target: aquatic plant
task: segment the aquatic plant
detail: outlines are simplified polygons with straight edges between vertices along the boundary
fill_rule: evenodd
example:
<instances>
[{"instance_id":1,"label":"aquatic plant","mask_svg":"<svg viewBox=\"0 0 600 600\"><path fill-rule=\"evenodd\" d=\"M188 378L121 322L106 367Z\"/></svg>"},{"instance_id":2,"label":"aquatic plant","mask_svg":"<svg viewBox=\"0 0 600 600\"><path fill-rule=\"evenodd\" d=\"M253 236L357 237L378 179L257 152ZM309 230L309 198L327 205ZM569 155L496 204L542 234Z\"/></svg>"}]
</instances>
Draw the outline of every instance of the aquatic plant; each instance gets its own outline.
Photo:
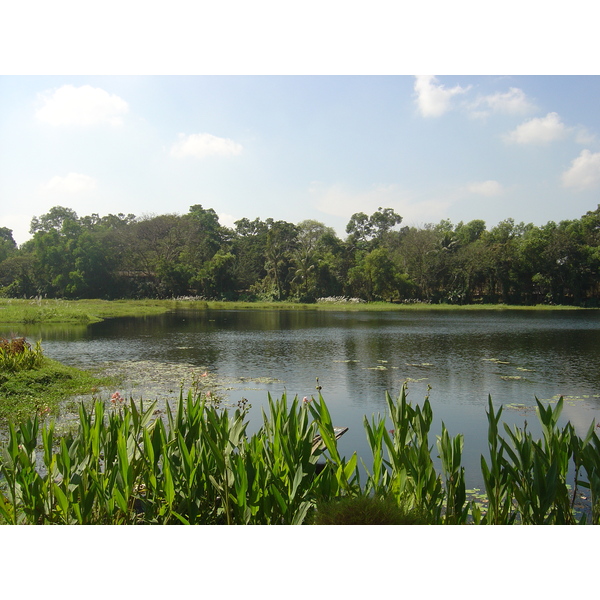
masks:
<instances>
[{"instance_id":1,"label":"aquatic plant","mask_svg":"<svg viewBox=\"0 0 600 600\"><path fill-rule=\"evenodd\" d=\"M348 465L337 453L333 428L322 398L309 406L295 399L288 408L286 396L276 401L269 399L270 411L264 415L264 427L249 439L246 435L246 408L244 404L233 412L210 405L190 391L185 398L182 392L175 413L168 407L165 422L154 415L155 405L139 406L131 399L126 406L121 405L121 396L111 398L111 405L119 404L119 409L106 411L104 402L97 401L90 412L81 403L78 430L57 439L52 422L41 427L37 416L18 426L11 424L1 455L0 515L8 523L128 523L265 524L302 523L317 499L337 496L341 488L352 489L347 479L356 464L356 458ZM334 455L330 460L331 467L317 474L316 464L323 451L312 446L317 430ZM41 462L36 456L40 436ZM311 421L309 415L319 415L320 422Z\"/></svg>"},{"instance_id":2,"label":"aquatic plant","mask_svg":"<svg viewBox=\"0 0 600 600\"><path fill-rule=\"evenodd\" d=\"M356 497L342 497L320 504L312 519L312 524L317 525L428 525L427 516L414 509L409 509L399 506L392 498L380 498L364 495Z\"/></svg>"},{"instance_id":3,"label":"aquatic plant","mask_svg":"<svg viewBox=\"0 0 600 600\"><path fill-rule=\"evenodd\" d=\"M503 426L507 437L500 436L501 408L496 411L490 398L487 412L489 459L480 458L488 506L467 497L462 459L463 435L451 436L444 424L436 442L442 472L436 471L429 436L434 415L427 396L422 405L411 406L404 388L396 401L386 394L387 414L363 420L372 456L371 464L364 464L367 479L361 485L356 453L348 459L340 455L329 411L322 397L268 400L268 410L262 413L262 426L253 436L247 436L247 405L243 402L233 411L206 402L203 394L181 393L174 411L169 405L165 415L156 415L155 405L144 406L115 393L107 403L97 400L90 410L80 404L78 429L58 436L53 422L41 424L37 415L19 425L9 424L7 439L0 451L0 518L9 523L216 524L385 523L480 524L600 524L600 442L594 421L583 439L577 436L571 424L557 426L564 400L547 407L538 401L537 409L544 437L536 441L526 428ZM575 506L581 489L588 490L589 511Z\"/></svg>"}]
</instances>

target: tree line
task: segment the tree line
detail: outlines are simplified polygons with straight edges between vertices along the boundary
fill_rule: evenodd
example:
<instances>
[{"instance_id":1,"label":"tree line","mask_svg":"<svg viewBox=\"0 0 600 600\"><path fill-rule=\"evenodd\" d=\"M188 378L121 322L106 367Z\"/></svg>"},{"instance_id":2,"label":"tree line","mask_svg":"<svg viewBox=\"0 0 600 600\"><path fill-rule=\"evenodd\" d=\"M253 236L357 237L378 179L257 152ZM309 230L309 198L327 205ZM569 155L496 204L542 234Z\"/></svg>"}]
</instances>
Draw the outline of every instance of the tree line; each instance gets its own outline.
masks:
<instances>
[{"instance_id":1,"label":"tree line","mask_svg":"<svg viewBox=\"0 0 600 600\"><path fill-rule=\"evenodd\" d=\"M207 299L315 302L318 298L344 296L370 301L451 303L562 304L600 307L600 206L577 219L537 226L507 219L488 230L483 219L454 225L447 220L421 227L402 227L402 217L390 208L379 208L374 214L355 213L347 224L345 240L338 237L333 229L314 219L295 223L271 219L239 219L233 228L222 226L214 209L193 204L186 215L170 214L137 217L131 214L78 216L73 209L57 206L31 221L32 238L17 248L10 229L0 226L0 295L5 297L96 298L166 298L196 295Z\"/></svg>"}]
</instances>

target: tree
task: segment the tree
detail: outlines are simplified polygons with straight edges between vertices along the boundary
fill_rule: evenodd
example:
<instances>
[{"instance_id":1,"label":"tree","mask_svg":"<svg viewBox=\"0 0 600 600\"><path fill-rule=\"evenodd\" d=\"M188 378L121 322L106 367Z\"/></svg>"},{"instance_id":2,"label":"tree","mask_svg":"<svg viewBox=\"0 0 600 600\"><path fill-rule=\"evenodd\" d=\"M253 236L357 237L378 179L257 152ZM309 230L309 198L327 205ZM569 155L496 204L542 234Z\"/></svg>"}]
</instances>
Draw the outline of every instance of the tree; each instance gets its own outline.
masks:
<instances>
[{"instance_id":1,"label":"tree","mask_svg":"<svg viewBox=\"0 0 600 600\"><path fill-rule=\"evenodd\" d=\"M465 224L459 222L454 231L457 239L461 246L465 246L471 244L480 239L486 230L485 220L473 220Z\"/></svg>"},{"instance_id":2,"label":"tree","mask_svg":"<svg viewBox=\"0 0 600 600\"><path fill-rule=\"evenodd\" d=\"M372 240L375 240L375 245L382 240L386 233L392 230L392 228L402 222L402 217L390 208L380 208L369 217L365 213L361 212L353 214L346 227L346 233L349 234L349 239L356 245L363 248L367 247Z\"/></svg>"},{"instance_id":3,"label":"tree","mask_svg":"<svg viewBox=\"0 0 600 600\"><path fill-rule=\"evenodd\" d=\"M48 232L52 231L63 232L63 228L67 225L71 224L78 223L78 219L77 214L74 210L60 206L55 206L45 214L39 217L33 217L30 226L30 233L35 234L38 232Z\"/></svg>"},{"instance_id":4,"label":"tree","mask_svg":"<svg viewBox=\"0 0 600 600\"><path fill-rule=\"evenodd\" d=\"M430 301L434 299L438 288L437 257L439 246L439 232L435 231L433 227L419 229L412 227L403 234L401 246L396 250L395 259L401 271L406 272L415 285L415 293L417 298Z\"/></svg>"},{"instance_id":5,"label":"tree","mask_svg":"<svg viewBox=\"0 0 600 600\"><path fill-rule=\"evenodd\" d=\"M14 255L4 260L0 265L0 287L3 295L7 297L32 297L38 294L38 290L35 279L34 264L33 258L29 255Z\"/></svg>"},{"instance_id":6,"label":"tree","mask_svg":"<svg viewBox=\"0 0 600 600\"><path fill-rule=\"evenodd\" d=\"M312 301L316 298L317 288L317 279L319 262L323 255L323 251L331 237L336 237L333 229L318 221L312 220L304 220L297 225L298 234L296 247L293 252L294 272L292 283L296 285L300 298L304 301Z\"/></svg>"},{"instance_id":7,"label":"tree","mask_svg":"<svg viewBox=\"0 0 600 600\"><path fill-rule=\"evenodd\" d=\"M525 231L526 227L523 223L515 224L514 219L510 218L499 223L486 234L485 241L492 251L493 260L490 290L492 294L492 299L500 298L503 303L510 303L512 294L516 291L518 294L518 285L516 285L518 264L518 249L521 238Z\"/></svg>"},{"instance_id":8,"label":"tree","mask_svg":"<svg viewBox=\"0 0 600 600\"><path fill-rule=\"evenodd\" d=\"M14 240L12 233L12 230L5 227L0 227L0 263L10 256L14 254L17 248L17 244Z\"/></svg>"},{"instance_id":9,"label":"tree","mask_svg":"<svg viewBox=\"0 0 600 600\"><path fill-rule=\"evenodd\" d=\"M232 253L235 259L231 266L237 289L246 293L255 283L264 279L266 275L265 264L265 249L268 225L258 218L250 221L247 217L234 222L235 228L232 243Z\"/></svg>"},{"instance_id":10,"label":"tree","mask_svg":"<svg viewBox=\"0 0 600 600\"><path fill-rule=\"evenodd\" d=\"M198 268L206 261L210 260L221 247L226 238L226 229L221 226L219 222L218 216L212 208L204 209L201 205L197 204L190 207L188 214L183 217L181 225L181 232L185 231L186 244L185 253L185 260L189 262Z\"/></svg>"},{"instance_id":11,"label":"tree","mask_svg":"<svg viewBox=\"0 0 600 600\"><path fill-rule=\"evenodd\" d=\"M208 298L226 298L231 299L235 293L235 282L232 267L236 257L230 252L226 252L222 250L218 250L210 260L204 264L203 268L191 279L190 284L197 289L199 293Z\"/></svg>"},{"instance_id":12,"label":"tree","mask_svg":"<svg viewBox=\"0 0 600 600\"><path fill-rule=\"evenodd\" d=\"M65 288L66 294L71 297L80 298L110 298L115 296L114 286L115 282L114 263L111 247L105 243L105 237L101 233L84 230L79 236L73 250L73 255L75 259L73 271L69 272L69 281Z\"/></svg>"},{"instance_id":13,"label":"tree","mask_svg":"<svg viewBox=\"0 0 600 600\"><path fill-rule=\"evenodd\" d=\"M349 271L349 281L354 291L353 295L364 298L369 301L376 300L400 300L406 298L412 290L412 284L406 275L401 273L389 257L387 251L382 248L376 248L367 254L362 261Z\"/></svg>"},{"instance_id":14,"label":"tree","mask_svg":"<svg viewBox=\"0 0 600 600\"><path fill-rule=\"evenodd\" d=\"M249 289L265 297L270 297L277 300L282 300L289 294L293 263L293 253L297 247L297 228L294 224L283 221L275 221L269 217L264 224L266 230L261 231L261 237L264 243L262 247L265 276Z\"/></svg>"},{"instance_id":15,"label":"tree","mask_svg":"<svg viewBox=\"0 0 600 600\"><path fill-rule=\"evenodd\" d=\"M140 267L147 275L152 275L160 263L171 263L176 261L183 246L183 241L179 233L180 216L173 214L166 214L139 220L135 225L132 233L136 242L133 247Z\"/></svg>"}]
</instances>

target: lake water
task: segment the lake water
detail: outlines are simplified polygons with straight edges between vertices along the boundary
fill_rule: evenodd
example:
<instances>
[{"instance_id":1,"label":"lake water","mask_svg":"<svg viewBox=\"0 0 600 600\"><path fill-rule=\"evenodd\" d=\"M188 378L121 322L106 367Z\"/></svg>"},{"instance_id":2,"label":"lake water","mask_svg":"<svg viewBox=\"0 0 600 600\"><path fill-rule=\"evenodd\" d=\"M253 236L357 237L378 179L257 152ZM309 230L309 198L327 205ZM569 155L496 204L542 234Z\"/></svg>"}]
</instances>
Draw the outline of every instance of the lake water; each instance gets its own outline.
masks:
<instances>
[{"instance_id":1,"label":"lake water","mask_svg":"<svg viewBox=\"0 0 600 600\"><path fill-rule=\"evenodd\" d=\"M421 403L428 392L434 413L431 444L444 421L451 435L465 434L464 463L468 486L480 485L480 454L486 454L488 394L496 406L504 405L503 421L522 426L525 418L535 431L535 399L554 401L565 395L564 419L569 419L582 436L594 418L600 422L600 311L494 311L402 312L258 311L226 311L178 312L157 317L113 319L86 327L28 327L16 332L6 328L0 334L19 333L31 340L42 338L45 354L64 363L84 368L100 367L127 375L119 390L106 390L106 398L114 391L150 400L176 399L181 384L188 388L194 380L203 381L231 406L244 397L250 402L250 431L260 425L260 409L266 405L267 395L313 396L317 377L335 425L350 427L338 445L347 456L354 451L370 465L370 456L362 423L364 414L385 413L385 391L397 396L404 382L408 382L409 398L413 404Z\"/></svg>"}]
</instances>

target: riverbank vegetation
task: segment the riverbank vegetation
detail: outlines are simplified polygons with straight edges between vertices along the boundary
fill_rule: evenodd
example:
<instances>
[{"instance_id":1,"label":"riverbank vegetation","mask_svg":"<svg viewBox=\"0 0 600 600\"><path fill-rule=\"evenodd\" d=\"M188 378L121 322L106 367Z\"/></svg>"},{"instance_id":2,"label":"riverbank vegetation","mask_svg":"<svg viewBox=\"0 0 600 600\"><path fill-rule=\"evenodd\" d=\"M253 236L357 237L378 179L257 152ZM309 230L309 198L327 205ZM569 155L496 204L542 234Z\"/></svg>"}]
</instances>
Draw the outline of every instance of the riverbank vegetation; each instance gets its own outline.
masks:
<instances>
[{"instance_id":1,"label":"riverbank vegetation","mask_svg":"<svg viewBox=\"0 0 600 600\"><path fill-rule=\"evenodd\" d=\"M86 325L110 318L123 317L145 317L162 314L175 310L201 311L206 310L319 310L354 311L406 311L501 310L575 310L580 307L548 305L525 306L500 304L489 304L461 305L420 303L398 304L383 302L349 302L344 299L324 299L315 303L275 302L208 301L193 298L162 300L95 300L31 299L0 299L0 325L69 324Z\"/></svg>"},{"instance_id":2,"label":"riverbank vegetation","mask_svg":"<svg viewBox=\"0 0 600 600\"><path fill-rule=\"evenodd\" d=\"M538 402L538 414L544 435L536 441L526 428L504 426L506 437L501 436L501 409L495 409L490 398L488 412L489 457L480 459L486 494L485 503L469 497L461 464L463 435L451 436L443 424L435 443L442 468L438 473L432 458L430 432L433 416L427 397L421 407L409 404L404 388L396 401L387 396L387 415L363 420L372 455L362 482L356 453L348 459L340 455L329 412L322 397L270 400L259 432L247 437L247 411L243 403L233 411L213 406L191 392L181 395L174 413L168 408L164 420L155 414L154 405L145 406L114 394L110 402L96 401L90 409L80 404L78 430L58 437L52 421L43 423L38 415L17 426L11 424L0 457L0 520L16 524L312 524L600 524L600 443L594 422L584 438L578 437L570 423L561 429L557 424L563 400L553 407ZM570 469L574 474L574 488L568 485Z\"/></svg>"},{"instance_id":3,"label":"riverbank vegetation","mask_svg":"<svg viewBox=\"0 0 600 600\"><path fill-rule=\"evenodd\" d=\"M55 323L70 324L81 324L85 325L109 318L124 317L141 317L162 314L177 307L179 303L169 300L78 300L44 299L39 298L29 299L6 299L0 298L0 323L9 324L50 324Z\"/></svg>"},{"instance_id":4,"label":"riverbank vegetation","mask_svg":"<svg viewBox=\"0 0 600 600\"><path fill-rule=\"evenodd\" d=\"M99 378L90 373L64 365L43 355L40 341L33 347L23 338L0 338L0 425L9 422L20 422L35 414L47 416L55 413L61 401L78 394L87 394L112 381L108 378Z\"/></svg>"},{"instance_id":5,"label":"riverbank vegetation","mask_svg":"<svg viewBox=\"0 0 600 600\"><path fill-rule=\"evenodd\" d=\"M368 302L476 304L600 306L600 206L577 219L539 226L506 220L489 229L482 220L453 224L447 220L421 227L402 227L402 217L389 208L380 208L371 215L355 213L346 226L347 237L341 240L332 228L312 219L295 224L271 219L239 219L232 228L222 226L214 209L193 205L185 215L170 214L139 217L130 214L78 216L72 209L58 206L31 221L32 238L17 248L10 229L0 227L0 296L5 298L128 299L195 297L210 300L312 303L321 298L353 298ZM83 311L71 317L86 320L91 316Z\"/></svg>"}]
</instances>

